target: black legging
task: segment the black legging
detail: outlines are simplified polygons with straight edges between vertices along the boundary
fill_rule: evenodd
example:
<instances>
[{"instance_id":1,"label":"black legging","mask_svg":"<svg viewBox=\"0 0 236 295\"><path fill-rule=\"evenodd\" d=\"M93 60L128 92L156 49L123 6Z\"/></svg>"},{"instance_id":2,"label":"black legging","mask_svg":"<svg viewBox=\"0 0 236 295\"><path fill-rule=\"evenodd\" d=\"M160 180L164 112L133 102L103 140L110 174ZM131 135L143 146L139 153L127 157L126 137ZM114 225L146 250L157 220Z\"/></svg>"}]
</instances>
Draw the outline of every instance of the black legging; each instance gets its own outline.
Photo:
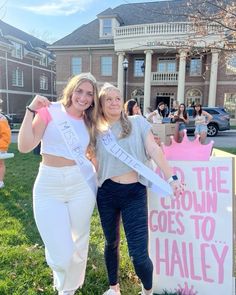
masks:
<instances>
[{"instance_id":1,"label":"black legging","mask_svg":"<svg viewBox=\"0 0 236 295\"><path fill-rule=\"evenodd\" d=\"M148 290L152 288L152 283L153 265L148 253L148 221L147 198L146 187L139 183L127 184L119 184L109 179L104 182L102 186L98 189L97 202L102 226L106 241L105 244L105 259L110 285L116 285L118 281L119 255L120 229L120 219L121 215L128 244L129 253L135 268L136 273L142 282L145 289Z\"/></svg>"}]
</instances>

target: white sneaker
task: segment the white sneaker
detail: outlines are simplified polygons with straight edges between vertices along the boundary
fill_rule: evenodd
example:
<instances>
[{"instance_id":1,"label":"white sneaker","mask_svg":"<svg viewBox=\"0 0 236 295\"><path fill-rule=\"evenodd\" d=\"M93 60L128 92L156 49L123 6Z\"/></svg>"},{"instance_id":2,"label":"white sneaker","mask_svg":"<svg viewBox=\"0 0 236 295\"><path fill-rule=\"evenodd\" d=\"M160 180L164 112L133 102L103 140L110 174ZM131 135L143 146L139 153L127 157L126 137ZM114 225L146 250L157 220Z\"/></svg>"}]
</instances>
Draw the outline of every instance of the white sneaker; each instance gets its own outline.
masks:
<instances>
[{"instance_id":1,"label":"white sneaker","mask_svg":"<svg viewBox=\"0 0 236 295\"><path fill-rule=\"evenodd\" d=\"M112 289L107 290L104 294L103 292L103 295L121 295L120 291L116 291Z\"/></svg>"},{"instance_id":2,"label":"white sneaker","mask_svg":"<svg viewBox=\"0 0 236 295\"><path fill-rule=\"evenodd\" d=\"M4 159L13 158L14 157L14 153L0 152L0 159Z\"/></svg>"},{"instance_id":3,"label":"white sneaker","mask_svg":"<svg viewBox=\"0 0 236 295\"><path fill-rule=\"evenodd\" d=\"M75 293L75 291L73 290L71 291L60 291L59 290L58 295L74 295Z\"/></svg>"},{"instance_id":4,"label":"white sneaker","mask_svg":"<svg viewBox=\"0 0 236 295\"><path fill-rule=\"evenodd\" d=\"M147 294L144 290L143 284L142 286L142 290L141 295L147 295ZM153 295L153 294L152 290L149 294L148 292L148 295Z\"/></svg>"},{"instance_id":5,"label":"white sneaker","mask_svg":"<svg viewBox=\"0 0 236 295\"><path fill-rule=\"evenodd\" d=\"M4 182L2 181L0 181L0 189L3 188L4 188Z\"/></svg>"}]
</instances>

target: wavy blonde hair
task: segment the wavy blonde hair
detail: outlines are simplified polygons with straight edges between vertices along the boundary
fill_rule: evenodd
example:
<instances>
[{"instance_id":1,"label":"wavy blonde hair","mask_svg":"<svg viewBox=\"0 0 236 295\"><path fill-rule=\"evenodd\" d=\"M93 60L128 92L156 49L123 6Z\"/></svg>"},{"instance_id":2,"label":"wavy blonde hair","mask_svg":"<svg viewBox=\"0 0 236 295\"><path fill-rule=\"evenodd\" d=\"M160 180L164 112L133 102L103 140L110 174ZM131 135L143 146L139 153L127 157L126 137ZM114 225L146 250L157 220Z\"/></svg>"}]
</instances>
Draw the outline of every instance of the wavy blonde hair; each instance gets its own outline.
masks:
<instances>
[{"instance_id":1,"label":"wavy blonde hair","mask_svg":"<svg viewBox=\"0 0 236 295\"><path fill-rule=\"evenodd\" d=\"M90 141L88 149L93 150L96 142L95 137L96 130L95 132L96 121L94 115L94 111L97 107L98 101L98 92L97 83L95 77L90 73L82 73L80 74L72 77L68 82L63 91L60 101L65 107L70 107L72 103L72 95L75 90L83 83L85 82L89 82L92 86L93 90L93 102L91 106L85 110L84 111L84 121L89 133L90 137Z\"/></svg>"},{"instance_id":2,"label":"wavy blonde hair","mask_svg":"<svg viewBox=\"0 0 236 295\"><path fill-rule=\"evenodd\" d=\"M102 87L99 93L98 98L98 103L94 110L94 114L97 119L97 126L96 131L98 135L102 132L106 131L109 127L109 123L106 118L104 114L103 107L105 98L108 96L111 91L116 91L123 100L123 98L119 89L113 85L109 83L105 83ZM127 137L131 132L132 127L131 123L128 119L128 118L123 109L122 110L120 116L120 121L122 129L121 133L119 137L122 138Z\"/></svg>"}]
</instances>

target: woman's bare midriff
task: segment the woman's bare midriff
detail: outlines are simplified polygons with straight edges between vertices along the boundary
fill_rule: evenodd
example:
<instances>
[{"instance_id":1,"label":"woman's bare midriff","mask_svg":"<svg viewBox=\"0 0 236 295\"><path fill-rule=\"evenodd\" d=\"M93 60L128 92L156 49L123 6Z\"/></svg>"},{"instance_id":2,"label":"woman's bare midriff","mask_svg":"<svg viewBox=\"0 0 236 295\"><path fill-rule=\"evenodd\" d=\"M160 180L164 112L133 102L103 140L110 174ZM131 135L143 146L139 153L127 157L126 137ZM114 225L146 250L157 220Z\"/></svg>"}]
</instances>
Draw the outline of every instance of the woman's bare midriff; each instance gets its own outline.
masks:
<instances>
[{"instance_id":1,"label":"woman's bare midriff","mask_svg":"<svg viewBox=\"0 0 236 295\"><path fill-rule=\"evenodd\" d=\"M47 154L42 154L42 163L47 166L55 167L59 167L70 166L76 165L76 162L73 160L67 159L63 157L56 156Z\"/></svg>"},{"instance_id":2,"label":"woman's bare midriff","mask_svg":"<svg viewBox=\"0 0 236 295\"><path fill-rule=\"evenodd\" d=\"M127 173L119 176L115 176L111 178L112 181L123 184L128 184L138 182L138 175L135 171L131 171Z\"/></svg>"}]
</instances>

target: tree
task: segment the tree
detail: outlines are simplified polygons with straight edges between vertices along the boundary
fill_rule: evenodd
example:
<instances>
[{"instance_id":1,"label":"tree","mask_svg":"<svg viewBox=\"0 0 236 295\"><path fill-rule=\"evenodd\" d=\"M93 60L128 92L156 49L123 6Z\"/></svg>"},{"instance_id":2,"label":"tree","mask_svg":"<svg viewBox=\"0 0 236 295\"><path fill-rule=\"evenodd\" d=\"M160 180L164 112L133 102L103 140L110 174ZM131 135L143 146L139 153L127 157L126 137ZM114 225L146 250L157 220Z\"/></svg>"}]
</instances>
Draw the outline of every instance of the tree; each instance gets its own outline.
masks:
<instances>
[{"instance_id":1,"label":"tree","mask_svg":"<svg viewBox=\"0 0 236 295\"><path fill-rule=\"evenodd\" d=\"M213 34L220 36L219 41L215 41L211 43L207 46L211 48L217 48L219 45L221 50L223 49L227 51L236 51L236 5L234 1L224 0L188 0L187 7L188 5L188 17L190 21L194 24L195 28L197 34L203 37L209 37Z\"/></svg>"}]
</instances>

